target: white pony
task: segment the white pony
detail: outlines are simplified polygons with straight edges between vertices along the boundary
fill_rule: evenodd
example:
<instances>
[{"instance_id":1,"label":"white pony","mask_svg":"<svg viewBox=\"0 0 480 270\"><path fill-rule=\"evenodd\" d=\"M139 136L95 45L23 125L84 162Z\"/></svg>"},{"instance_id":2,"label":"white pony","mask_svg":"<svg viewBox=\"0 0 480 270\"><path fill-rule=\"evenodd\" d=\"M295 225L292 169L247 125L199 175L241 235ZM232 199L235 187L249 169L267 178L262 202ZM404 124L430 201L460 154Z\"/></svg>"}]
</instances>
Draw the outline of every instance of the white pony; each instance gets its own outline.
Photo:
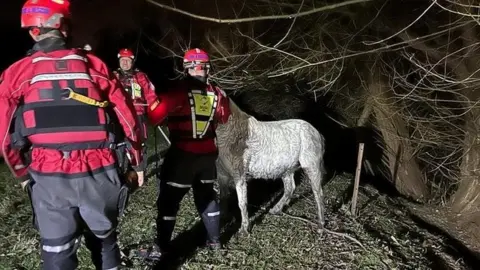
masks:
<instances>
[{"instance_id":1,"label":"white pony","mask_svg":"<svg viewBox=\"0 0 480 270\"><path fill-rule=\"evenodd\" d=\"M318 225L322 230L325 222L324 215L322 180L325 173L323 156L325 151L324 138L312 125L305 121L297 119L278 121L259 121L244 112L230 99L230 106L232 113L227 123L219 125L216 130L219 153L217 165L220 194L223 198L228 192L228 187L235 185L242 220L240 234L249 234L250 226L247 210L247 181L251 179L273 179L282 178L284 187L284 194L278 202L269 212L273 214L281 213L283 207L289 203L295 189L294 174L297 169L302 168L309 180L311 185L318 211Z\"/></svg>"}]
</instances>

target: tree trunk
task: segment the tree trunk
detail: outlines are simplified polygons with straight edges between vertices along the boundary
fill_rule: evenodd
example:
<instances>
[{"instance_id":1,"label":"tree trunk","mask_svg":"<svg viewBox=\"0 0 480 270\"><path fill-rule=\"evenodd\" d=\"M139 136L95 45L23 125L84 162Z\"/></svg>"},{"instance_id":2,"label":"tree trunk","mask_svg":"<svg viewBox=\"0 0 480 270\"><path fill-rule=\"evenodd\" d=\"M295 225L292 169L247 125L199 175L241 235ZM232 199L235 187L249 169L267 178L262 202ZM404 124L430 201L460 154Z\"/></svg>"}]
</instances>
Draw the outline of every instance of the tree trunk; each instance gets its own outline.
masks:
<instances>
[{"instance_id":1,"label":"tree trunk","mask_svg":"<svg viewBox=\"0 0 480 270\"><path fill-rule=\"evenodd\" d=\"M466 115L466 121L465 125L466 131L464 142L464 154L460 169L461 176L458 188L451 200L453 211L460 213L467 213L472 210L477 211L480 204L480 125L478 120L476 120L474 114L480 115L479 109L475 109Z\"/></svg>"},{"instance_id":2,"label":"tree trunk","mask_svg":"<svg viewBox=\"0 0 480 270\"><path fill-rule=\"evenodd\" d=\"M476 243L480 243L480 118L480 109L477 103L480 99L480 93L476 86L472 85L463 89L463 94L468 98L472 105L471 109L465 114L465 122L464 126L465 136L463 146L463 158L460 167L460 176L457 190L450 199L451 212L455 213L455 218L461 230L466 231ZM457 65L456 73L459 78L463 80L472 76L478 77L476 73L480 59L479 55L474 50L478 50L478 46L473 46L479 41L473 27L463 27L462 35L464 46L471 46L462 65ZM467 5L463 11L470 15L472 7Z\"/></svg>"},{"instance_id":3,"label":"tree trunk","mask_svg":"<svg viewBox=\"0 0 480 270\"><path fill-rule=\"evenodd\" d=\"M471 239L475 243L480 243L480 136L480 124L478 118L480 114L480 109L476 108L466 115L466 124L465 122L466 133L464 141L464 156L460 168L460 173L459 182L457 190L451 198L450 205L455 216L456 221L460 230L469 234Z\"/></svg>"},{"instance_id":4,"label":"tree trunk","mask_svg":"<svg viewBox=\"0 0 480 270\"><path fill-rule=\"evenodd\" d=\"M408 130L404 121L395 111L395 106L389 103L389 95L386 88L382 82L378 80L372 80L369 86L369 90L375 102L373 106L377 127L381 132L385 145L386 165L388 166L391 178L393 181L397 190L402 194L417 200L422 200L428 198L429 194L428 188L424 181L422 173L413 155L414 152L407 139L409 136Z\"/></svg>"}]
</instances>

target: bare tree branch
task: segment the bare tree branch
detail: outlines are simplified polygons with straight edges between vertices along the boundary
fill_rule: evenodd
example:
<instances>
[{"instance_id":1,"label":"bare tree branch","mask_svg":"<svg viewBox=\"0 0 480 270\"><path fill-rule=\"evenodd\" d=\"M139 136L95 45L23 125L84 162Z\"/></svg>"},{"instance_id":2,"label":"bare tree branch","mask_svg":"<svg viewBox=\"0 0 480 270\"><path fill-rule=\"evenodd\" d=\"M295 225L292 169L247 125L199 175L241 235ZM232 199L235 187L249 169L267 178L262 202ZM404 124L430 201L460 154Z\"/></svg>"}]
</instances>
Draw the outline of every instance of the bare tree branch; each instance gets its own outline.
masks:
<instances>
[{"instance_id":1,"label":"bare tree branch","mask_svg":"<svg viewBox=\"0 0 480 270\"><path fill-rule=\"evenodd\" d=\"M312 9L307 11L291 14L262 16L246 18L230 19L221 19L208 17L192 13L166 5L157 2L153 0L146 0L147 2L162 8L194 18L201 20L213 22L218 23L224 23L228 24L237 23L241 23L257 21L268 20L291 19L301 17L318 13L329 10L335 9L341 7L355 4L369 2L373 0L351 0L340 3Z\"/></svg>"},{"instance_id":2,"label":"bare tree branch","mask_svg":"<svg viewBox=\"0 0 480 270\"><path fill-rule=\"evenodd\" d=\"M367 45L373 45L381 43L392 38L402 32L406 30L422 18L432 7L437 1L438 0L434 0L419 16L404 28L399 31L400 32L395 33L388 37L384 39L374 42L369 42L365 44Z\"/></svg>"}]
</instances>

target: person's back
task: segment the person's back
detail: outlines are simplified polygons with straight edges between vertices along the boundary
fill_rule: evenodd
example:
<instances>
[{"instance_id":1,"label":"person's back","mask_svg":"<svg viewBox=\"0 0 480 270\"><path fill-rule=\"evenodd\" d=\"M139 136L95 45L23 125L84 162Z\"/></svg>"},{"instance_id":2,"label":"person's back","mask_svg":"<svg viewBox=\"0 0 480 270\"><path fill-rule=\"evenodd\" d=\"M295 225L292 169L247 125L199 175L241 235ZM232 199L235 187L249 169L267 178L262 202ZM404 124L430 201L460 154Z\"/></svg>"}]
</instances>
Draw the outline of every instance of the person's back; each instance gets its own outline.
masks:
<instances>
[{"instance_id":1,"label":"person's back","mask_svg":"<svg viewBox=\"0 0 480 270\"><path fill-rule=\"evenodd\" d=\"M23 180L30 177L31 197L42 245L43 269L76 269L78 262L75 254L79 244L79 238L86 226L89 232L87 245L92 252L92 258L97 269L115 269L120 263L115 230L119 213L118 206L125 198L127 190L118 174L116 160L112 147L114 142L109 131L109 109L114 111L132 148L130 148L133 163L140 161L140 134L132 103L123 93L117 80L111 76L106 66L100 59L80 49L68 49L65 40L67 33L64 19L69 18L69 1L35 0L26 2L22 11L22 27L27 28L36 43L29 55L13 64L2 73L0 87L0 114L7 121L0 121L0 135L3 139L1 151L14 176ZM11 141L9 132L13 116L22 117L21 134L32 147L30 165L25 164L20 152Z\"/></svg>"},{"instance_id":2,"label":"person's back","mask_svg":"<svg viewBox=\"0 0 480 270\"><path fill-rule=\"evenodd\" d=\"M34 148L32 154L38 159L32 160L30 167L33 173L47 171L51 173L60 172L70 174L81 173L114 166L116 161L109 148L111 143L109 136L107 106L112 105L107 102L99 100L109 100L110 96L107 91L103 92L98 86L105 86L111 84L105 64L98 58L77 49L68 49L61 38L46 38L35 45L35 52L15 64L13 68L18 74L11 83L19 91L14 94L23 96L23 114L25 127L22 134L27 137ZM114 102L117 112L123 115L119 118L127 128L127 133L130 138L138 136L133 129L136 124L134 119L120 112L132 111L131 105L123 95L114 95ZM79 166L72 163L85 161L74 159L79 155L95 156L94 160L99 161L87 166ZM70 155L70 159L59 155L59 150L65 155ZM63 163L59 167L57 162Z\"/></svg>"}]
</instances>

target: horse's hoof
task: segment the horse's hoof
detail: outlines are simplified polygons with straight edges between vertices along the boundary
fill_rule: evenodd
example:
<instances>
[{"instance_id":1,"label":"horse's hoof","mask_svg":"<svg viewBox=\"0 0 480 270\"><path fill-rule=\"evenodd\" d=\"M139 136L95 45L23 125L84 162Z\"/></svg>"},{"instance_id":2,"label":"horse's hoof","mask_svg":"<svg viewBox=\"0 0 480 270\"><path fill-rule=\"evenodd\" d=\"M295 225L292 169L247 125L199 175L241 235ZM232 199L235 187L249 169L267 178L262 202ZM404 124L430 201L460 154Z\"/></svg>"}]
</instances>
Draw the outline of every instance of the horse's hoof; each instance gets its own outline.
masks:
<instances>
[{"instance_id":1,"label":"horse's hoof","mask_svg":"<svg viewBox=\"0 0 480 270\"><path fill-rule=\"evenodd\" d=\"M249 230L246 228L242 228L239 230L239 234L238 232L239 237L244 238L249 236L250 234Z\"/></svg>"},{"instance_id":2,"label":"horse's hoof","mask_svg":"<svg viewBox=\"0 0 480 270\"><path fill-rule=\"evenodd\" d=\"M318 221L318 225L320 229L323 229L325 225L326 221L325 223L325 219L321 219Z\"/></svg>"},{"instance_id":3,"label":"horse's hoof","mask_svg":"<svg viewBox=\"0 0 480 270\"><path fill-rule=\"evenodd\" d=\"M318 234L322 235L324 231L325 220L319 220L318 224L317 233L320 233Z\"/></svg>"}]
</instances>

